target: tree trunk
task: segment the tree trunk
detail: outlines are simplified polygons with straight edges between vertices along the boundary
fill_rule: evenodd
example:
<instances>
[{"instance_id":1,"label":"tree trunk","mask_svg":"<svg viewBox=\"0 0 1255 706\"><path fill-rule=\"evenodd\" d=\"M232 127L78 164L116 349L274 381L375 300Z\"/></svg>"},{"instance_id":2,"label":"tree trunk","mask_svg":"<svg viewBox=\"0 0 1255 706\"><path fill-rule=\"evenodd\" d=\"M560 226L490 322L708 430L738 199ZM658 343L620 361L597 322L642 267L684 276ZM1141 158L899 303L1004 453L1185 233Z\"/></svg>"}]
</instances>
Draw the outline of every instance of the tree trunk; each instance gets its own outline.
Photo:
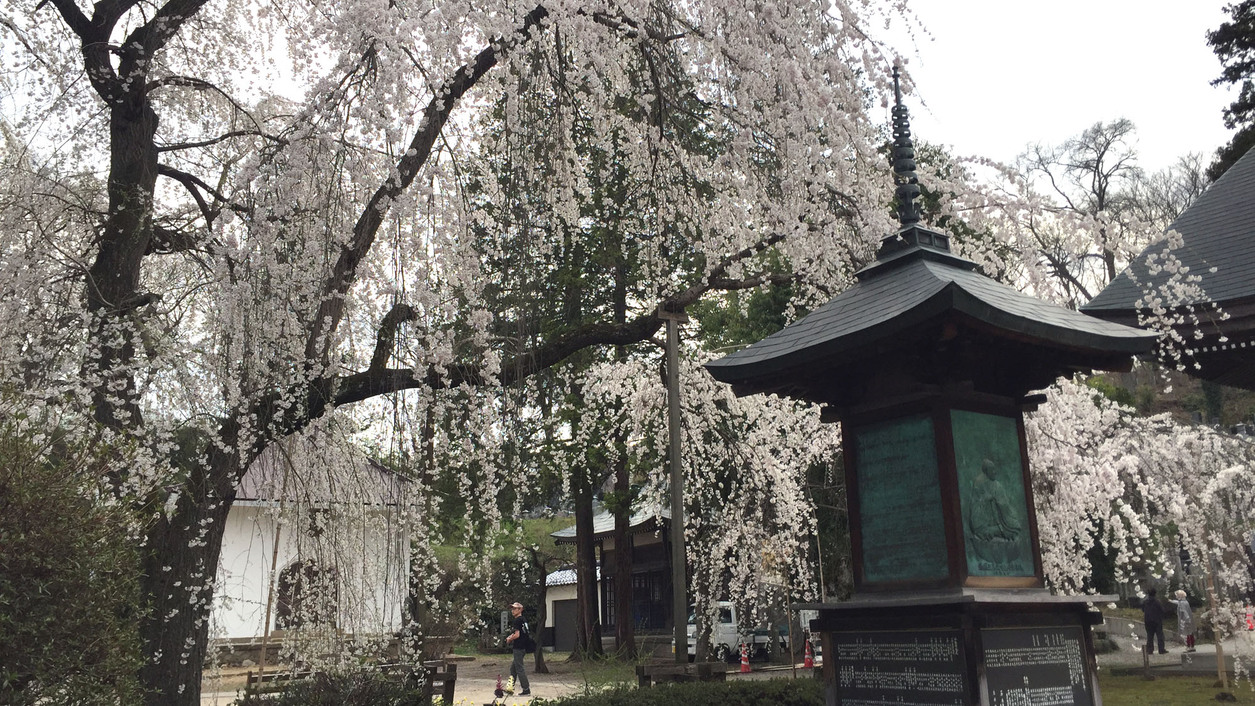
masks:
<instances>
[{"instance_id":1,"label":"tree trunk","mask_svg":"<svg viewBox=\"0 0 1255 706\"><path fill-rule=\"evenodd\" d=\"M1229 687L1228 677L1225 663L1223 622L1219 617L1215 594L1215 585L1214 578L1216 566L1214 559L1209 566L1205 583L1211 618L1216 656L1218 682L1226 691ZM1147 652L1150 652L1150 639L1148 633Z\"/></svg>"},{"instance_id":2,"label":"tree trunk","mask_svg":"<svg viewBox=\"0 0 1255 706\"><path fill-rule=\"evenodd\" d=\"M99 230L99 249L89 273L85 296L88 310L92 315L89 334L96 355L86 358L85 372L97 374L103 379L93 390L94 413L98 422L113 429L137 429L141 424L135 380L131 365L135 355L133 312L149 300L140 294L143 258L148 248L152 230L152 205L158 168L155 134L159 120L146 98L128 96L110 110L110 166L108 181L109 211Z\"/></svg>"},{"instance_id":3,"label":"tree trunk","mask_svg":"<svg viewBox=\"0 0 1255 706\"><path fill-rule=\"evenodd\" d=\"M427 567L422 556L411 545L411 558L409 568L408 588L406 604L406 623L402 630L405 649L416 659L421 660L430 658L424 653L424 638L427 637L432 623L430 606L425 582Z\"/></svg>"},{"instance_id":4,"label":"tree trunk","mask_svg":"<svg viewBox=\"0 0 1255 706\"><path fill-rule=\"evenodd\" d=\"M536 608L536 628L533 632L538 636L534 641L534 674L546 674L550 673L545 662L543 644L543 634L547 617L546 603L547 599L546 568L544 561L537 561L540 571L540 584L538 594L538 600Z\"/></svg>"},{"instance_id":5,"label":"tree trunk","mask_svg":"<svg viewBox=\"0 0 1255 706\"><path fill-rule=\"evenodd\" d=\"M433 631L432 602L425 583L429 566L429 556L416 550L416 542L411 542L406 614L409 622L402 630L406 646L415 659L427 659L422 642ZM421 488L432 488L435 484L435 447L434 442L436 421L434 404L428 404L425 411L423 425L421 429L422 449L418 480ZM434 513L434 495L425 492L422 502L422 518L432 518Z\"/></svg>"},{"instance_id":6,"label":"tree trunk","mask_svg":"<svg viewBox=\"0 0 1255 706\"><path fill-rule=\"evenodd\" d=\"M634 626L632 580L632 539L629 532L631 513L630 508L624 508L616 512L614 538L615 550L614 554L616 651L620 657L632 660L636 658L636 648L634 640ZM625 487L627 474L625 461L621 458L618 463L622 470L617 472L616 493L624 493L620 497L625 498L630 489Z\"/></svg>"},{"instance_id":7,"label":"tree trunk","mask_svg":"<svg viewBox=\"0 0 1255 706\"><path fill-rule=\"evenodd\" d=\"M185 494L178 503L173 516L159 520L148 533L142 561L141 589L147 611L140 623L140 636L146 658L138 676L146 692L145 706L199 706L202 671L206 656L213 581L216 575L227 515L234 499L233 482L236 475L229 470L220 468L209 476L220 491L226 485L227 493Z\"/></svg>"},{"instance_id":8,"label":"tree trunk","mask_svg":"<svg viewBox=\"0 0 1255 706\"><path fill-rule=\"evenodd\" d=\"M711 656L711 637L713 626L706 612L700 607L709 600L709 592L706 582L703 578L704 574L695 568L690 577L693 586L673 586L672 590L686 591L686 599L691 599L694 620L695 659L698 663L708 661ZM674 616L674 619L687 624L688 615ZM676 646L677 654L683 649L687 652L687 634L684 647ZM669 559L672 555L672 546L668 543L667 547ZM671 571L670 559L667 571ZM669 542L670 528L667 535ZM672 595L668 600L674 600Z\"/></svg>"},{"instance_id":9,"label":"tree trunk","mask_svg":"<svg viewBox=\"0 0 1255 706\"><path fill-rule=\"evenodd\" d=\"M616 651L622 659L635 660L637 652L634 637L634 611L632 571L633 566L632 540L629 532L632 513L632 495L631 482L627 461L627 449L625 433L619 428L615 434L614 442L617 453L614 464L615 470L615 493L616 497L614 538L615 554L615 608ZM617 324L626 323L627 309L627 262L621 251L616 259L614 298L614 319ZM615 346L615 358L621 365L627 361L627 350L625 346Z\"/></svg>"},{"instance_id":10,"label":"tree trunk","mask_svg":"<svg viewBox=\"0 0 1255 706\"><path fill-rule=\"evenodd\" d=\"M599 656L603 655L599 617L598 584L597 580L593 525L592 488L588 470L577 471L573 485L576 525L577 605L578 609L577 652L584 656Z\"/></svg>"}]
</instances>

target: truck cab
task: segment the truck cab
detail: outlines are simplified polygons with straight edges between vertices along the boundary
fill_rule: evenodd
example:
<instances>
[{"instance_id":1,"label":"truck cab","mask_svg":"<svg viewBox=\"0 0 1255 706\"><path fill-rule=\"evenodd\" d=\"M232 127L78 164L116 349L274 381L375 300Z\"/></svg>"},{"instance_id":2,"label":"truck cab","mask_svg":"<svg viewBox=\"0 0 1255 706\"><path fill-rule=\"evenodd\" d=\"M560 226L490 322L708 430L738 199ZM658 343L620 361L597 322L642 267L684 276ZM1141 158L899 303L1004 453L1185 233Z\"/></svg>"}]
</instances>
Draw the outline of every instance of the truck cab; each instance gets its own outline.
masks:
<instances>
[{"instance_id":1,"label":"truck cab","mask_svg":"<svg viewBox=\"0 0 1255 706\"><path fill-rule=\"evenodd\" d=\"M728 601L720 601L711 633L712 658L727 662L739 661L742 644L746 645L750 658L766 658L772 639L778 640L779 649L788 650L787 633L783 631L774 629L765 622L757 628L743 633L739 628L737 609L733 603ZM687 653L690 661L694 660L696 655L696 633L695 614L689 613L687 631Z\"/></svg>"}]
</instances>

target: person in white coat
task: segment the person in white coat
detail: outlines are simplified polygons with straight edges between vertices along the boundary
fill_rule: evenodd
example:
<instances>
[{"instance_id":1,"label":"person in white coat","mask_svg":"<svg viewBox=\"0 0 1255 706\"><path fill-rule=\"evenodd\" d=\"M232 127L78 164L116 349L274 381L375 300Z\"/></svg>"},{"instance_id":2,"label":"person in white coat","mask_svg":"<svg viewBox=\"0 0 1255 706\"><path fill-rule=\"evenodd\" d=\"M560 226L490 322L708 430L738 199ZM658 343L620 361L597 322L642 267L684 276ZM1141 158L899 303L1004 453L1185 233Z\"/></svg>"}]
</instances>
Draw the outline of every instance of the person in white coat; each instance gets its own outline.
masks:
<instances>
[{"instance_id":1,"label":"person in white coat","mask_svg":"<svg viewBox=\"0 0 1255 706\"><path fill-rule=\"evenodd\" d=\"M1178 621L1178 634L1184 638L1187 652L1195 652L1195 645L1194 626L1191 607L1188 601L1184 590L1176 590L1174 599L1169 600L1176 606Z\"/></svg>"}]
</instances>

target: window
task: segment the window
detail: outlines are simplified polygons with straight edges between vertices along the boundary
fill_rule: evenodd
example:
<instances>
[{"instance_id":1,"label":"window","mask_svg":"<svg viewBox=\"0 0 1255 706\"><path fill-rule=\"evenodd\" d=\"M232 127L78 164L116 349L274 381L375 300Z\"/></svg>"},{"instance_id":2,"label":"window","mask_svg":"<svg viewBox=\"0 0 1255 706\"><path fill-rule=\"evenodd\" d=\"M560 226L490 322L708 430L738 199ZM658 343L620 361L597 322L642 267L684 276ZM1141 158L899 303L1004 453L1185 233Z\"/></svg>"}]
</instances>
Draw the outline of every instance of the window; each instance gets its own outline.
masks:
<instances>
[{"instance_id":1,"label":"window","mask_svg":"<svg viewBox=\"0 0 1255 706\"><path fill-rule=\"evenodd\" d=\"M292 562L279 573L275 611L275 628L292 630L318 626L335 626L338 607L337 573L334 567L323 567L313 560Z\"/></svg>"}]
</instances>

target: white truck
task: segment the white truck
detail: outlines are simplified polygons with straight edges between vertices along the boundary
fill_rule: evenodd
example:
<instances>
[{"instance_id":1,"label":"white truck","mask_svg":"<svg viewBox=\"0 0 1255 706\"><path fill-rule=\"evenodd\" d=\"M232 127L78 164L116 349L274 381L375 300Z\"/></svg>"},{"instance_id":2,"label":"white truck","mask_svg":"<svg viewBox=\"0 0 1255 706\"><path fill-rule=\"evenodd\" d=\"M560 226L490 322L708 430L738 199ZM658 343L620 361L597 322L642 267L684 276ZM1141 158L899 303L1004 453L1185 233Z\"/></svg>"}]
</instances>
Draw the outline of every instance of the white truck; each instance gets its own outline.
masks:
<instances>
[{"instance_id":1,"label":"white truck","mask_svg":"<svg viewBox=\"0 0 1255 706\"><path fill-rule=\"evenodd\" d=\"M719 601L716 619L711 632L712 658L720 661L731 662L739 661L741 645L746 645L750 658L766 658L773 639L777 641L778 649L788 651L788 635L786 630L779 629L764 622L749 632L740 632L737 611L733 603L725 601ZM687 653L690 661L694 660L696 655L696 628L694 615L690 614L688 619L687 636Z\"/></svg>"}]
</instances>

